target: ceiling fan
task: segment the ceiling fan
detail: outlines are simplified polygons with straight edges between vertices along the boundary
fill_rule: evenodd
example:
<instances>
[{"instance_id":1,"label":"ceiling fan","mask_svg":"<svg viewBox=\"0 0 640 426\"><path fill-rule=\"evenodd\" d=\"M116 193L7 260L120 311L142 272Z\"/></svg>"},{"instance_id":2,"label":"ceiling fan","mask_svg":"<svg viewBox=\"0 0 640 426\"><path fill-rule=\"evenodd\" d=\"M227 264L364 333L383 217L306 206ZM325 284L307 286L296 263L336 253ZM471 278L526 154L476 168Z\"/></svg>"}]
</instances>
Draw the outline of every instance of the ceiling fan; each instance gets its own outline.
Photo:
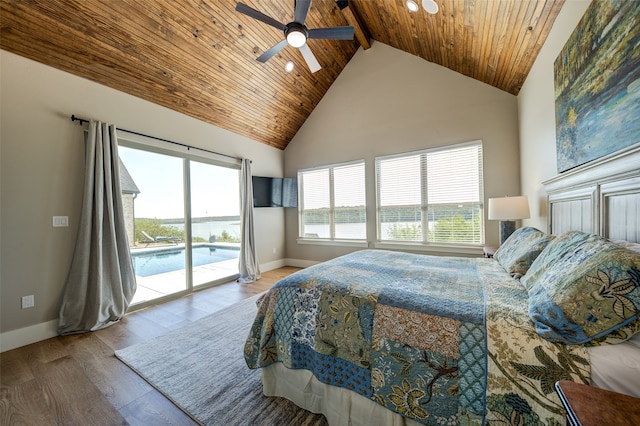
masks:
<instances>
[{"instance_id":1,"label":"ceiling fan","mask_svg":"<svg viewBox=\"0 0 640 426\"><path fill-rule=\"evenodd\" d=\"M310 6L311 0L296 0L294 8L294 20L286 25L255 9L240 2L236 5L236 11L279 29L284 33L285 39L280 42L269 49L257 58L258 61L264 63L279 52L288 45L299 49L312 74L321 69L321 67L315 56L307 45L307 39L353 40L354 36L354 26L347 26L313 29L308 29L304 24Z\"/></svg>"}]
</instances>

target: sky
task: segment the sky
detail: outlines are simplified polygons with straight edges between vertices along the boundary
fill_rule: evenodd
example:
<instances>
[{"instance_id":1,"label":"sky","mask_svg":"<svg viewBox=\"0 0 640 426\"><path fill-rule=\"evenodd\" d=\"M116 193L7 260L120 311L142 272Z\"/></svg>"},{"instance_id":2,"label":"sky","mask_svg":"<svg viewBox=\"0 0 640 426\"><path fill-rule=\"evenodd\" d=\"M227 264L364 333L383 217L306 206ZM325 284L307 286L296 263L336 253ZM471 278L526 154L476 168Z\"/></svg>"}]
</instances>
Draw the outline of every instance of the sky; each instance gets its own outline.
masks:
<instances>
[{"instance_id":1,"label":"sky","mask_svg":"<svg viewBox=\"0 0 640 426\"><path fill-rule=\"evenodd\" d=\"M135 200L135 216L139 218L158 218L163 219L184 217L183 176L183 159L176 157L119 146L119 155L140 191ZM193 218L212 216L239 216L239 170L198 162L191 160L191 209Z\"/></svg>"}]
</instances>

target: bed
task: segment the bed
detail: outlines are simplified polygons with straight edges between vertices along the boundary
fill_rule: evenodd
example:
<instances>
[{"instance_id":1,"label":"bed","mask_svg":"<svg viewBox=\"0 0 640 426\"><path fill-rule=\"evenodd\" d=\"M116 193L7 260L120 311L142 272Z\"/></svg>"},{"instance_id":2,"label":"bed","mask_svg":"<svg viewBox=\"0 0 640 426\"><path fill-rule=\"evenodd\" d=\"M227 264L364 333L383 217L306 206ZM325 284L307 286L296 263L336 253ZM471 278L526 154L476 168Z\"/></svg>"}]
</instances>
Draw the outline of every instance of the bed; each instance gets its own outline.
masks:
<instances>
[{"instance_id":1,"label":"bed","mask_svg":"<svg viewBox=\"0 0 640 426\"><path fill-rule=\"evenodd\" d=\"M559 379L573 380L640 396L640 333L640 254L638 250L640 178L632 160L630 169L606 178L592 170L579 180L573 171L564 186L556 180L549 183L550 229L546 232L530 227L519 228L498 250L493 259L428 256L382 250L362 250L304 269L282 280L258 300L259 310L245 345L245 358L250 368L261 368L264 395L285 397L307 410L324 414L330 425L498 424L564 424L564 412L552 385ZM576 213L562 203L579 203L582 209L590 201L579 227L563 218L563 212ZM606 236L623 236L626 242L609 240Z\"/></svg>"}]
</instances>

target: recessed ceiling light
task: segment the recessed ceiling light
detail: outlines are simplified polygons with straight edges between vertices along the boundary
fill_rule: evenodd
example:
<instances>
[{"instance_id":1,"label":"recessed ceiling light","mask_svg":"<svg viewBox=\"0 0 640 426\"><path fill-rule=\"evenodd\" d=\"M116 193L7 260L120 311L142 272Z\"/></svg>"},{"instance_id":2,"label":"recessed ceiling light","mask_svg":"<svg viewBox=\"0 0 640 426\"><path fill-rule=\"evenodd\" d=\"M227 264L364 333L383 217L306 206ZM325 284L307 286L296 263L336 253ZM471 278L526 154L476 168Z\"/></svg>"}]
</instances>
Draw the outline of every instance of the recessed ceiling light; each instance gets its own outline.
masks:
<instances>
[{"instance_id":1,"label":"recessed ceiling light","mask_svg":"<svg viewBox=\"0 0 640 426\"><path fill-rule=\"evenodd\" d=\"M294 68L294 63L292 61L288 61L285 65L285 71L287 72L291 72Z\"/></svg>"},{"instance_id":2,"label":"recessed ceiling light","mask_svg":"<svg viewBox=\"0 0 640 426\"><path fill-rule=\"evenodd\" d=\"M423 0L422 2L422 6L425 10L426 11L431 14L435 14L438 12L439 8L437 3L433 0Z\"/></svg>"},{"instance_id":3,"label":"recessed ceiling light","mask_svg":"<svg viewBox=\"0 0 640 426\"><path fill-rule=\"evenodd\" d=\"M410 12L417 12L419 8L418 9L418 4L413 0L407 0L406 2L406 6Z\"/></svg>"}]
</instances>

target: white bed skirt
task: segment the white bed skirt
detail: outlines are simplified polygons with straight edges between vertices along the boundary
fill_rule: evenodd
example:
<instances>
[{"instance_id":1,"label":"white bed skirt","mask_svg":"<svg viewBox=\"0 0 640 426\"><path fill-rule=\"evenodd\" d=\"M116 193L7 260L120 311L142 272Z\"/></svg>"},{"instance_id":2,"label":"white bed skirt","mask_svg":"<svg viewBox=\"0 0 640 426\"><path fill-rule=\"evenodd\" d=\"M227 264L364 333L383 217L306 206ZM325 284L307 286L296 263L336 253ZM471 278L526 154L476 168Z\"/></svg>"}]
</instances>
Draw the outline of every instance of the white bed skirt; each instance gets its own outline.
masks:
<instances>
[{"instance_id":1,"label":"white bed skirt","mask_svg":"<svg viewBox=\"0 0 640 426\"><path fill-rule=\"evenodd\" d=\"M629 341L620 344L595 347L588 348L590 356L592 385L601 388L621 393L640 398L640 333L636 333Z\"/></svg>"},{"instance_id":2,"label":"white bed skirt","mask_svg":"<svg viewBox=\"0 0 640 426\"><path fill-rule=\"evenodd\" d=\"M262 368L262 375L263 393L267 396L274 396L283 397L291 401L300 407L314 413L323 413L330 426L417 426L421 424L395 413L354 392L338 387L327 385L316 379L311 372L304 370L287 369L280 363L275 363L267 367Z\"/></svg>"}]
</instances>

